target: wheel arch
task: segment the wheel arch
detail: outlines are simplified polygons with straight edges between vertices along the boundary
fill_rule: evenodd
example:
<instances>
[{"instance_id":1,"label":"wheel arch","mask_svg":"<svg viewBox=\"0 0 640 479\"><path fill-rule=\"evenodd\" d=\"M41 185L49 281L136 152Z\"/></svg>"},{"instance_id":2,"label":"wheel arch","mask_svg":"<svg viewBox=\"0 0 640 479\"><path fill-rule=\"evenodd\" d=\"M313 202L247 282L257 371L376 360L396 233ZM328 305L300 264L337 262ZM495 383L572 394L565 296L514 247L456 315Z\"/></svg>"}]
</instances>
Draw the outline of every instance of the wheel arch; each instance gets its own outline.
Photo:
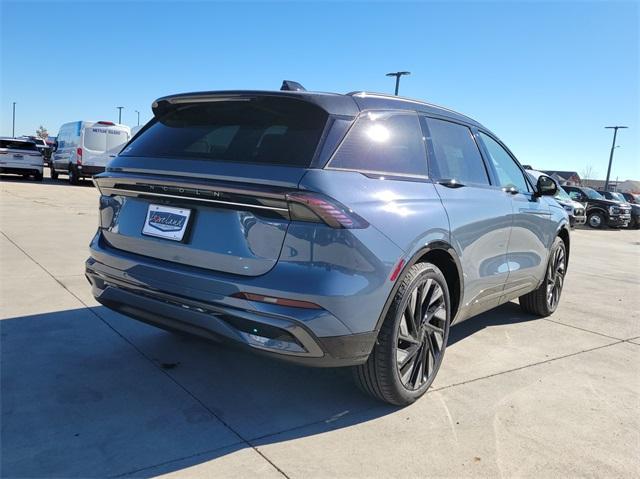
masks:
<instances>
[{"instance_id":1,"label":"wheel arch","mask_svg":"<svg viewBox=\"0 0 640 479\"><path fill-rule=\"evenodd\" d=\"M453 323L460 308L463 296L464 288L463 276L461 262L455 249L447 242L438 240L430 243L424 246L414 253L411 257L404 265L394 284L376 324L376 331L379 331L396 294L398 289L407 273L412 266L419 262L428 262L433 264L441 270L445 278L449 291L451 307L451 321Z\"/></svg>"},{"instance_id":2,"label":"wheel arch","mask_svg":"<svg viewBox=\"0 0 640 479\"><path fill-rule=\"evenodd\" d=\"M558 229L557 236L561 238L565 246L566 254L566 264L568 268L570 253L570 234L566 224L564 224Z\"/></svg>"},{"instance_id":3,"label":"wheel arch","mask_svg":"<svg viewBox=\"0 0 640 479\"><path fill-rule=\"evenodd\" d=\"M594 206L585 211L585 213L587 217L591 214L596 212L601 213L606 217L604 218L608 220L609 216L609 215L608 211L604 208L600 206Z\"/></svg>"}]
</instances>

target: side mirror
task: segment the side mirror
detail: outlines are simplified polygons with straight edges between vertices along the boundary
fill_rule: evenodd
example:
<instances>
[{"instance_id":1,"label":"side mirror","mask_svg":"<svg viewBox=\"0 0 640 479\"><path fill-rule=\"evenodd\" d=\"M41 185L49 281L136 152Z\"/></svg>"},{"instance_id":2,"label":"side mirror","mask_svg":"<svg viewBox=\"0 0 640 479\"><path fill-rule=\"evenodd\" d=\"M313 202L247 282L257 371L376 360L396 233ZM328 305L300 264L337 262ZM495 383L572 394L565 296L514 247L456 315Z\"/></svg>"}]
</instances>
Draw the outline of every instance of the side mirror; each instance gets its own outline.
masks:
<instances>
[{"instance_id":1,"label":"side mirror","mask_svg":"<svg viewBox=\"0 0 640 479\"><path fill-rule=\"evenodd\" d=\"M537 181L537 194L540 196L554 196L558 191L558 187L554 180L550 177L545 175L541 175Z\"/></svg>"},{"instance_id":2,"label":"side mirror","mask_svg":"<svg viewBox=\"0 0 640 479\"><path fill-rule=\"evenodd\" d=\"M58 149L58 141L56 141L58 140L54 141L52 148L52 149L55 153Z\"/></svg>"}]
</instances>

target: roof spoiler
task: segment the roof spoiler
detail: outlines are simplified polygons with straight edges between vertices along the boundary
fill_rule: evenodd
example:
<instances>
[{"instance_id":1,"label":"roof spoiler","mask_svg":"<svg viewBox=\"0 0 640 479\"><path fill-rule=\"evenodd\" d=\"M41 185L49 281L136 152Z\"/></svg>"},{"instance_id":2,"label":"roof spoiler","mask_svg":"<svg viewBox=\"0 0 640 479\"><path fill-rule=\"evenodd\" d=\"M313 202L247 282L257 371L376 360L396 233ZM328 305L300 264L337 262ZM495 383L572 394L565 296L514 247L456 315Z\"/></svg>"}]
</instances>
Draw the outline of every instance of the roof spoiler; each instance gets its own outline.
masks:
<instances>
[{"instance_id":1,"label":"roof spoiler","mask_svg":"<svg viewBox=\"0 0 640 479\"><path fill-rule=\"evenodd\" d=\"M359 113L359 109L352 97L334 94L312 93L300 90L294 91L268 91L246 90L234 90L230 91L218 91L183 93L159 98L153 102L152 109L154 116L158 118L175 109L197 103L238 102L249 102L264 98L280 98L305 102L321 108L330 114L349 116L355 116Z\"/></svg>"}]
</instances>

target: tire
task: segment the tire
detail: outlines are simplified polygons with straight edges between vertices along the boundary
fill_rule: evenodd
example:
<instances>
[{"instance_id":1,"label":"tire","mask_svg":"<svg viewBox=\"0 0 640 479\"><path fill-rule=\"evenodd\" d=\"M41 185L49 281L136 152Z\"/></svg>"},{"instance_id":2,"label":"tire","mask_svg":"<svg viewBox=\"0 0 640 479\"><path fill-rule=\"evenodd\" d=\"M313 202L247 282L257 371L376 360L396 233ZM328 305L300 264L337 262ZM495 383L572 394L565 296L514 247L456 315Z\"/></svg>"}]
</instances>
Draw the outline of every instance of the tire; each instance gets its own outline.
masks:
<instances>
[{"instance_id":1,"label":"tire","mask_svg":"<svg viewBox=\"0 0 640 479\"><path fill-rule=\"evenodd\" d=\"M592 228L597 229L601 229L606 225L607 221L605 216L601 211L596 211L589 214L587 218L587 224Z\"/></svg>"},{"instance_id":2,"label":"tire","mask_svg":"<svg viewBox=\"0 0 640 479\"><path fill-rule=\"evenodd\" d=\"M70 184L73 185L78 185L79 183L79 178L75 166L71 165L69 165L68 174L68 179Z\"/></svg>"},{"instance_id":3,"label":"tire","mask_svg":"<svg viewBox=\"0 0 640 479\"><path fill-rule=\"evenodd\" d=\"M567 265L566 245L560 237L556 237L552 246L544 279L541 285L535 290L519 298L519 303L523 311L542 317L546 317L552 314L556 310L559 303L566 273Z\"/></svg>"},{"instance_id":4,"label":"tire","mask_svg":"<svg viewBox=\"0 0 640 479\"><path fill-rule=\"evenodd\" d=\"M56 180L58 179L58 173L52 165L50 168L50 173L51 179Z\"/></svg>"},{"instance_id":5,"label":"tire","mask_svg":"<svg viewBox=\"0 0 640 479\"><path fill-rule=\"evenodd\" d=\"M43 173L41 172L37 172L33 175L34 181L42 182L43 180Z\"/></svg>"},{"instance_id":6,"label":"tire","mask_svg":"<svg viewBox=\"0 0 640 479\"><path fill-rule=\"evenodd\" d=\"M413 403L426 392L436 376L443 358L448 338L450 322L450 303L448 287L444 276L437 267L429 263L417 263L410 268L397 291L380 330L376 343L366 363L353 368L355 381L364 392L382 401L399 406L403 406ZM410 318L422 316L416 323ZM420 303L416 300L420 297L424 298Z\"/></svg>"}]
</instances>

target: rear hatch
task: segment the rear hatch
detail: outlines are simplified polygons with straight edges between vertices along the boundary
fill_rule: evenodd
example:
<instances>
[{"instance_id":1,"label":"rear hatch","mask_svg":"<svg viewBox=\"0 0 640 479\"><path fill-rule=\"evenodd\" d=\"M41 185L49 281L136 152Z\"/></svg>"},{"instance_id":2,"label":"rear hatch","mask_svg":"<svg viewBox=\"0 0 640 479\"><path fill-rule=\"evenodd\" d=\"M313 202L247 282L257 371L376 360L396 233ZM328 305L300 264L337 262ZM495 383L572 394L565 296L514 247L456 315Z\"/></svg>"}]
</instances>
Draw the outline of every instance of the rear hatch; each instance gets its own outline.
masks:
<instances>
[{"instance_id":1,"label":"rear hatch","mask_svg":"<svg viewBox=\"0 0 640 479\"><path fill-rule=\"evenodd\" d=\"M155 117L110 164L107 172L94 178L103 195L101 201L101 225L104 238L111 247L145 256L190 266L246 276L256 276L268 272L277 262L290 220L287 195L296 188L315 156L329 117L327 111L313 103L286 96L246 95L229 97L215 95L204 97L179 97L154 103Z\"/></svg>"},{"instance_id":2,"label":"rear hatch","mask_svg":"<svg viewBox=\"0 0 640 479\"><path fill-rule=\"evenodd\" d=\"M42 155L33 141L16 139L0 139L0 166L11 163L18 166L23 163L27 166L42 163L43 161Z\"/></svg>"}]
</instances>

